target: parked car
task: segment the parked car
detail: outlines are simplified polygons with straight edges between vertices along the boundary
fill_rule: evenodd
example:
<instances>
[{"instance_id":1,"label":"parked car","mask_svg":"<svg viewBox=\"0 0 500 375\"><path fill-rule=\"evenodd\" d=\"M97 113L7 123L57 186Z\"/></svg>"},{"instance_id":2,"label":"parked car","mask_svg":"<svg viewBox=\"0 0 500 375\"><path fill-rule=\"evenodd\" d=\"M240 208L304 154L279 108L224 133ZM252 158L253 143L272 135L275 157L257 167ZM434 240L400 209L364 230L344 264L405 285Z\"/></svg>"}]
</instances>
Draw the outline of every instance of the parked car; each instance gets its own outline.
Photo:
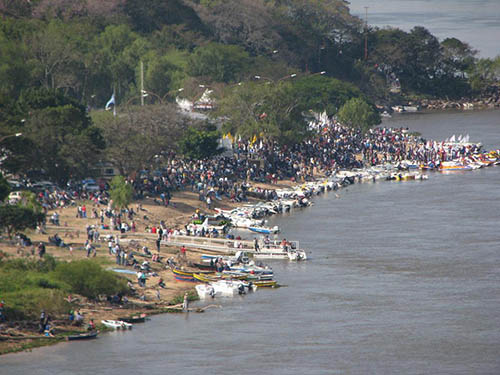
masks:
<instances>
[{"instance_id":1,"label":"parked car","mask_svg":"<svg viewBox=\"0 0 500 375\"><path fill-rule=\"evenodd\" d=\"M83 185L92 184L96 184L96 183L95 179L92 178L88 178L81 181L82 186Z\"/></svg>"},{"instance_id":2,"label":"parked car","mask_svg":"<svg viewBox=\"0 0 500 375\"><path fill-rule=\"evenodd\" d=\"M21 200L22 196L22 192L20 191L13 191L15 192L11 192L8 197L8 203L11 204L15 204Z\"/></svg>"},{"instance_id":3,"label":"parked car","mask_svg":"<svg viewBox=\"0 0 500 375\"><path fill-rule=\"evenodd\" d=\"M26 186L21 182L17 180L8 180L8 182L12 190L13 191L22 190L26 188Z\"/></svg>"},{"instance_id":4,"label":"parked car","mask_svg":"<svg viewBox=\"0 0 500 375\"><path fill-rule=\"evenodd\" d=\"M100 186L98 185L94 182L95 183L89 183L83 184L83 190L87 191L88 192L96 192L101 190Z\"/></svg>"},{"instance_id":5,"label":"parked car","mask_svg":"<svg viewBox=\"0 0 500 375\"><path fill-rule=\"evenodd\" d=\"M48 181L38 181L40 182L36 182L31 185L30 189L38 192L39 191L50 190L48 191L53 191L58 188L57 187L56 185Z\"/></svg>"}]
</instances>

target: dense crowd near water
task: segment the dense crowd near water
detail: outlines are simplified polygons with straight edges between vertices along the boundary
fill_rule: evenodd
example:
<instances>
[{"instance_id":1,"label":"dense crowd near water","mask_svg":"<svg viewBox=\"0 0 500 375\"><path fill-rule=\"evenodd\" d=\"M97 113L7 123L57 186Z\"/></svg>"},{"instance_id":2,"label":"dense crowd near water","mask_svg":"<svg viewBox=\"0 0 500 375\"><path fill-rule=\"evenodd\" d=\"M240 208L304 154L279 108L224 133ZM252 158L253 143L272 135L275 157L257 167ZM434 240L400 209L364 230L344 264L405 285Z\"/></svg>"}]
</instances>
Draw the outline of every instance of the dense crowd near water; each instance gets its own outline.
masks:
<instances>
[{"instance_id":1,"label":"dense crowd near water","mask_svg":"<svg viewBox=\"0 0 500 375\"><path fill-rule=\"evenodd\" d=\"M164 155L166 161L161 169L153 171L144 170L128 180L134 187L136 198L153 197L158 204L169 205L172 191L189 190L199 193L201 200L225 197L236 202L245 201L251 182L264 182L274 184L283 179L299 182L314 180L319 173L328 176L340 170L359 168L385 163L397 163L406 160L425 166L436 167L443 161L469 157L479 151L480 146L473 144L458 144L452 145L442 142L431 141L410 133L406 128L387 128L383 127L371 129L364 135L357 129L344 126L332 120L327 123L318 124L313 130L315 136L304 141L293 145L283 145L275 141L266 140L234 141L231 156L224 155L204 160L187 160L173 153ZM89 199L98 204L108 204L109 198L104 183L99 191L88 192L78 184L68 184L66 189L46 190L38 193L38 197L45 209L52 209L72 204L78 199ZM271 199L273 195L269 193L267 197Z\"/></svg>"}]
</instances>

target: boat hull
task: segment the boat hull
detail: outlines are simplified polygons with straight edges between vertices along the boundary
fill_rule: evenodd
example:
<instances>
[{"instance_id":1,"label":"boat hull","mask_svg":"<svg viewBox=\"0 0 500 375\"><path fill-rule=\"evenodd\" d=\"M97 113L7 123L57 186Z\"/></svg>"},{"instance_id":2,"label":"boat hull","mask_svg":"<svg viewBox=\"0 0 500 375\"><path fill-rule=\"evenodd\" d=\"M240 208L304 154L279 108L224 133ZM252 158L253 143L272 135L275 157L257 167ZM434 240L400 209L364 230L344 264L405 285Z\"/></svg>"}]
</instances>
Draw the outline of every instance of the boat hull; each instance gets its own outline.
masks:
<instances>
[{"instance_id":1,"label":"boat hull","mask_svg":"<svg viewBox=\"0 0 500 375\"><path fill-rule=\"evenodd\" d=\"M75 335L67 336L67 340L70 341L85 340L89 339L93 339L97 338L98 334L98 331L91 331L93 332L84 333L77 335Z\"/></svg>"},{"instance_id":2,"label":"boat hull","mask_svg":"<svg viewBox=\"0 0 500 375\"><path fill-rule=\"evenodd\" d=\"M123 321L111 320L102 320L101 323L105 326L109 328L116 329L132 329L132 324Z\"/></svg>"}]
</instances>

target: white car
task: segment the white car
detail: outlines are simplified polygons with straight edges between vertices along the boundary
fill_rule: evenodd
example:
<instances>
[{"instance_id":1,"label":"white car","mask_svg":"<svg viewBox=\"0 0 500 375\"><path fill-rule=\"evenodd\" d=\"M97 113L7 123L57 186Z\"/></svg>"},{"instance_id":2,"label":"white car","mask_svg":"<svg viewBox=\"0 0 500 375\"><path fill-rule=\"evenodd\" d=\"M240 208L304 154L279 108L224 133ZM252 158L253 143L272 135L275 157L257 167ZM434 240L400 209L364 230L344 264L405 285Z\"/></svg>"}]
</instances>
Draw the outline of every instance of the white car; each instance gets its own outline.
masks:
<instances>
[{"instance_id":1,"label":"white car","mask_svg":"<svg viewBox=\"0 0 500 375\"><path fill-rule=\"evenodd\" d=\"M13 191L15 192L11 192L8 197L8 203L11 204L15 204L21 200L22 196L22 192L20 191Z\"/></svg>"},{"instance_id":2,"label":"white car","mask_svg":"<svg viewBox=\"0 0 500 375\"><path fill-rule=\"evenodd\" d=\"M88 192L95 192L100 191L100 186L94 183L87 183L83 185L83 189Z\"/></svg>"}]
</instances>

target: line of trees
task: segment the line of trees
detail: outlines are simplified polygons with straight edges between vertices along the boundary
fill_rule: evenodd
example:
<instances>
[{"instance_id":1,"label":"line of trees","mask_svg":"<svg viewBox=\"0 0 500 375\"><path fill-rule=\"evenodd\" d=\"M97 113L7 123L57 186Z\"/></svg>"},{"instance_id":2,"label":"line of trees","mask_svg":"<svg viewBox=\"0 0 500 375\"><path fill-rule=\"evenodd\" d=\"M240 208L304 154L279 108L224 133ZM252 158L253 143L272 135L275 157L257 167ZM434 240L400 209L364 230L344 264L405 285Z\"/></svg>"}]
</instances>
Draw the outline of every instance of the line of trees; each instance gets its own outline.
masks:
<instances>
[{"instance_id":1,"label":"line of trees","mask_svg":"<svg viewBox=\"0 0 500 375\"><path fill-rule=\"evenodd\" d=\"M374 103L388 104L395 98L390 89L397 83L402 95L451 98L490 92L499 80L500 59L476 59L476 51L455 37L440 41L422 26L407 32L396 29L365 29L361 21L349 13L348 2L343 0L122 0L31 0L0 0L0 137L20 131L23 135L2 140L2 169L14 173L40 170L49 179L60 182L88 176L98 161L111 161L125 176L149 165L164 153L179 152L191 158L207 157L218 152L214 140L218 135L206 123L180 116L173 103L176 95L195 101L208 87L217 101L216 117L227 119L222 130L248 138L256 135L292 144L309 136L303 115L312 110L348 116L347 123L366 129L379 121ZM119 111L116 118L108 112L92 110L103 107L114 90ZM140 91L141 61L143 66L145 94ZM365 31L368 38L368 60L363 55ZM148 108L137 106L144 94ZM363 111L362 116L352 115L355 110Z\"/></svg>"},{"instance_id":2,"label":"line of trees","mask_svg":"<svg viewBox=\"0 0 500 375\"><path fill-rule=\"evenodd\" d=\"M476 51L456 38L449 38L441 42L422 26L407 32L397 29L368 29L369 60L363 61L364 29L361 21L349 13L348 2L343 0L215 0L209 1L175 0L163 1L117 0L102 2L98 0L66 1L35 0L30 2L3 0L0 5L1 24L0 29L0 80L3 84L0 90L4 95L16 97L24 88L36 86L59 88L79 101L92 106L103 106L114 86L121 101L138 95L139 60L145 61L145 86L161 97L183 87L186 79L195 78L205 83L216 82L235 83L252 74L274 73L276 79L288 69L316 72L325 70L329 76L352 82L376 93L376 75L387 77L394 75L401 80L404 91L431 95L462 95L482 88L476 84L471 86L470 77L477 69L486 74L484 63L477 67Z\"/></svg>"}]
</instances>

